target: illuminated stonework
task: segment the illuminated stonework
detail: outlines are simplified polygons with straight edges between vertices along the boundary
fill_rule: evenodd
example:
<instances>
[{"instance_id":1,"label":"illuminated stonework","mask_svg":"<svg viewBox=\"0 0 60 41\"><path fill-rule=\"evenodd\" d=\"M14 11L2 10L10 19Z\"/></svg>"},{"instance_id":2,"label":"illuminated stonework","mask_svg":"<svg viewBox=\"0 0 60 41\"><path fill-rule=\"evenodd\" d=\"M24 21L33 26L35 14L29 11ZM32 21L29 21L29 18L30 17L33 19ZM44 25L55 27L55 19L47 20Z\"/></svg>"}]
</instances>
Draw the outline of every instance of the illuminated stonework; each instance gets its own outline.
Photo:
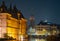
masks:
<instances>
[{"instance_id":1,"label":"illuminated stonework","mask_svg":"<svg viewBox=\"0 0 60 41\"><path fill-rule=\"evenodd\" d=\"M12 10L11 6L10 5L10 9L7 10L7 9L4 2L3 2L0 8L0 38L5 38L5 34L6 35L13 38L14 39L18 40L23 40L21 39L22 37L24 41L24 38L26 38L25 40L27 41L27 39L28 36L26 32L27 25L27 21L22 14L16 7L15 5Z\"/></svg>"},{"instance_id":2,"label":"illuminated stonework","mask_svg":"<svg viewBox=\"0 0 60 41\"><path fill-rule=\"evenodd\" d=\"M29 30L28 31L29 38L30 40L28 41L46 41L46 38L51 35L57 35L59 33L57 29L57 25L53 24L46 24L49 22L41 22L37 25L34 25L34 27L30 26Z\"/></svg>"}]
</instances>

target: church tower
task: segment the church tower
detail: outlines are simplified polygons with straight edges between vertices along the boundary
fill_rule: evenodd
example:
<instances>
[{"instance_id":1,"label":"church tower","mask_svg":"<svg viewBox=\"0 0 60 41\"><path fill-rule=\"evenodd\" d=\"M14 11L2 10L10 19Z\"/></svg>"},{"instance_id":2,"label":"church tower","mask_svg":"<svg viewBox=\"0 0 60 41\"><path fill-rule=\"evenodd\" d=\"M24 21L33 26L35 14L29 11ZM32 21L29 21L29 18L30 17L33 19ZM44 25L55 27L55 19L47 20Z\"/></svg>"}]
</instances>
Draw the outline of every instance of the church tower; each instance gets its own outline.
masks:
<instances>
[{"instance_id":1,"label":"church tower","mask_svg":"<svg viewBox=\"0 0 60 41\"><path fill-rule=\"evenodd\" d=\"M33 29L35 24L35 19L33 15L31 15L30 18L30 25Z\"/></svg>"}]
</instances>

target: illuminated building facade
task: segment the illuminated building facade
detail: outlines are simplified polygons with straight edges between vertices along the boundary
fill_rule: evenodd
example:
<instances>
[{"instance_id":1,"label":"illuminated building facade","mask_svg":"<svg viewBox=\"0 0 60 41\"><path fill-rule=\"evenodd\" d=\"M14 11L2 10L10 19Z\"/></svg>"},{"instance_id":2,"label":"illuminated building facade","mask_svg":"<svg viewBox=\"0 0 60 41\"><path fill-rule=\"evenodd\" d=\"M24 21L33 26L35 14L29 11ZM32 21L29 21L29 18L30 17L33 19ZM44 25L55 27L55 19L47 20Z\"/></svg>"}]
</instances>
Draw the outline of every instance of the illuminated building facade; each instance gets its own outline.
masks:
<instances>
[{"instance_id":1,"label":"illuminated building facade","mask_svg":"<svg viewBox=\"0 0 60 41\"><path fill-rule=\"evenodd\" d=\"M22 14L16 7L15 5L12 9L11 3L10 6L8 9L3 1L2 4L2 5L0 7L0 38L6 38L3 36L8 35L10 37L12 37L14 39L23 41L27 41L27 36L28 38L26 31L27 25L27 21Z\"/></svg>"},{"instance_id":2,"label":"illuminated building facade","mask_svg":"<svg viewBox=\"0 0 60 41\"><path fill-rule=\"evenodd\" d=\"M41 30L43 32L39 34L43 35L57 35L58 33L57 24L52 23L48 22L41 21L36 27L38 27L37 30Z\"/></svg>"},{"instance_id":3,"label":"illuminated building facade","mask_svg":"<svg viewBox=\"0 0 60 41\"><path fill-rule=\"evenodd\" d=\"M49 22L43 21L41 21L38 25L34 25L34 28L32 27L29 28L28 32L29 38L30 40L28 41L47 41L46 38L47 37L51 35L58 35L59 32L57 28L57 25Z\"/></svg>"}]
</instances>

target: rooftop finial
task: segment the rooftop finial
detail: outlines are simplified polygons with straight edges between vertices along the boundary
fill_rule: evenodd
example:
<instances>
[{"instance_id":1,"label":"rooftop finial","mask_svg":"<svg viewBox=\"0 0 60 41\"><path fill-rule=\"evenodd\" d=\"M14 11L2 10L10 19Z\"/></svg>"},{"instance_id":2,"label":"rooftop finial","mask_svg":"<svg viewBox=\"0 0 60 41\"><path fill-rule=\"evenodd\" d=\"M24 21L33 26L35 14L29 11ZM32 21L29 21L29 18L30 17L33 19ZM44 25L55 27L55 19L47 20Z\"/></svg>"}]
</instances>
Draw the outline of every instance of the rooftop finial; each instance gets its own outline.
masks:
<instances>
[{"instance_id":1,"label":"rooftop finial","mask_svg":"<svg viewBox=\"0 0 60 41\"><path fill-rule=\"evenodd\" d=\"M13 7L15 9L17 9L15 4Z\"/></svg>"},{"instance_id":2,"label":"rooftop finial","mask_svg":"<svg viewBox=\"0 0 60 41\"><path fill-rule=\"evenodd\" d=\"M2 5L5 6L5 2L3 1L2 0Z\"/></svg>"},{"instance_id":3,"label":"rooftop finial","mask_svg":"<svg viewBox=\"0 0 60 41\"><path fill-rule=\"evenodd\" d=\"M2 1L1 10L1 12L7 12L7 8L4 1Z\"/></svg>"},{"instance_id":4,"label":"rooftop finial","mask_svg":"<svg viewBox=\"0 0 60 41\"><path fill-rule=\"evenodd\" d=\"M16 12L17 14L18 8L17 10L16 5L14 5L13 8L14 12Z\"/></svg>"},{"instance_id":5,"label":"rooftop finial","mask_svg":"<svg viewBox=\"0 0 60 41\"><path fill-rule=\"evenodd\" d=\"M10 2L10 8L8 9L12 10L12 4Z\"/></svg>"},{"instance_id":6,"label":"rooftop finial","mask_svg":"<svg viewBox=\"0 0 60 41\"><path fill-rule=\"evenodd\" d=\"M9 13L12 13L12 4L10 2L10 6L8 10L9 10Z\"/></svg>"}]
</instances>

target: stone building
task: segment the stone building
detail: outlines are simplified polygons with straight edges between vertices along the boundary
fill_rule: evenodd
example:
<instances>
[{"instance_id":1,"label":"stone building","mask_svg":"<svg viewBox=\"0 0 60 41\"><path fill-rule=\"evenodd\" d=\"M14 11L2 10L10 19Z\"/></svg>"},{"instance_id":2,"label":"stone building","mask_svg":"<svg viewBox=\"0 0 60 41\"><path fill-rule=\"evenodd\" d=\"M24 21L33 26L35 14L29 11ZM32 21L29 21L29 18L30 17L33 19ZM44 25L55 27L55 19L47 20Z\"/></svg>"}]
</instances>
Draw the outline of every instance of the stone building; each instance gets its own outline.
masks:
<instances>
[{"instance_id":1,"label":"stone building","mask_svg":"<svg viewBox=\"0 0 60 41\"><path fill-rule=\"evenodd\" d=\"M12 7L11 3L9 8L6 8L8 7L4 4L6 3L3 1L0 7L0 38L6 38L4 36L7 34L8 37L11 37L16 40L22 40L20 41L24 40L27 41L27 35L26 31L27 25L27 20L26 20L21 12L21 11L18 10L15 5Z\"/></svg>"}]
</instances>

